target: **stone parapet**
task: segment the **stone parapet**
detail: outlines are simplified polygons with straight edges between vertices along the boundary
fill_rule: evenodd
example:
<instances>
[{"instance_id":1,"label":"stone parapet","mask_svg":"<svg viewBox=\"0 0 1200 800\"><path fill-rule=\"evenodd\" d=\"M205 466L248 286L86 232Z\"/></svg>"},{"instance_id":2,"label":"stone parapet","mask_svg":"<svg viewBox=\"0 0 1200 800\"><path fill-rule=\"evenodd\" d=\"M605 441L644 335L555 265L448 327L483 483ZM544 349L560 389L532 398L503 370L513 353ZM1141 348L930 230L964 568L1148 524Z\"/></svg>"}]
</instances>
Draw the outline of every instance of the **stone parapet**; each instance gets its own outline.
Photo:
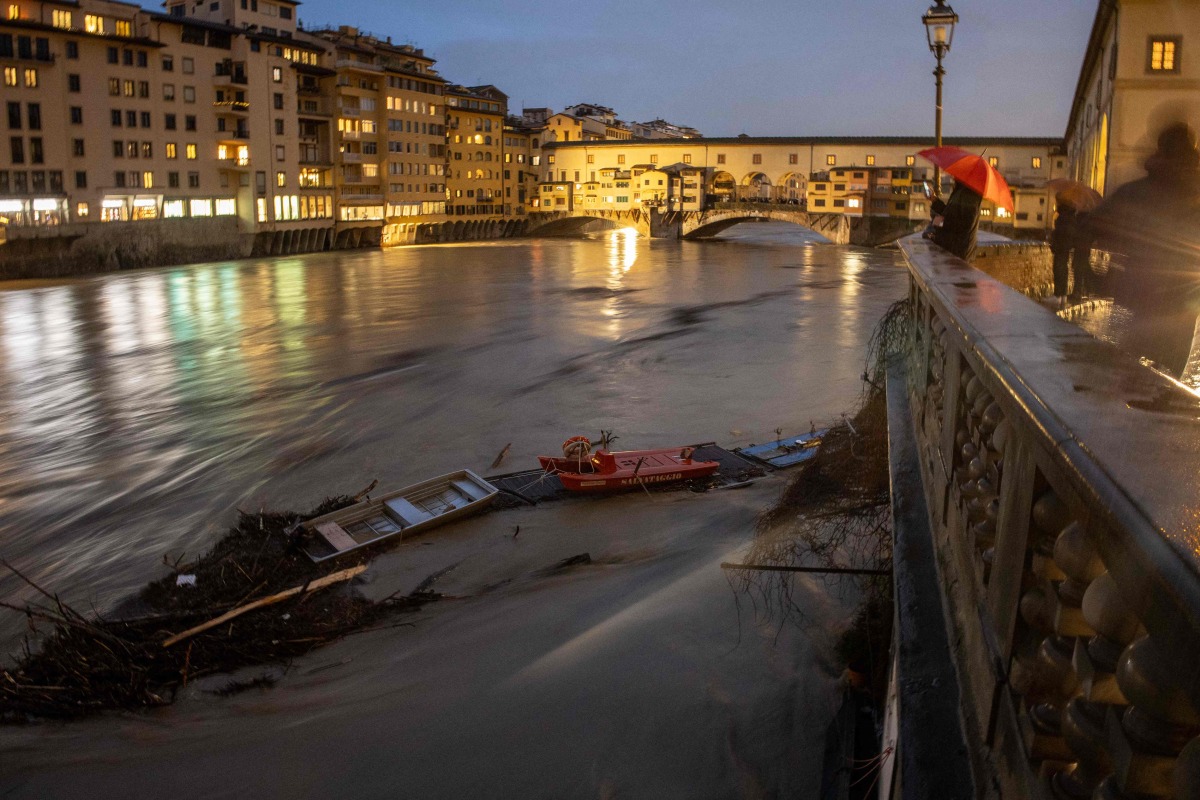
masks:
<instances>
[{"instance_id":1,"label":"stone parapet","mask_svg":"<svg viewBox=\"0 0 1200 800\"><path fill-rule=\"evenodd\" d=\"M984 244L979 246L972 264L976 269L1030 297L1042 297L1052 294L1053 281L1052 266L1052 255L1048 245L1040 242L1014 242L999 244Z\"/></svg>"},{"instance_id":2,"label":"stone parapet","mask_svg":"<svg viewBox=\"0 0 1200 800\"><path fill-rule=\"evenodd\" d=\"M953 653L962 693L961 712L979 796L1018 798L1195 798L1200 779L1200 528L1200 399L1023 296L1020 268L997 270L1001 278L972 267L916 236L900 242L910 273L911 338L906 352L908 392ZM1004 255L1033 260L1018 244Z\"/></svg>"}]
</instances>

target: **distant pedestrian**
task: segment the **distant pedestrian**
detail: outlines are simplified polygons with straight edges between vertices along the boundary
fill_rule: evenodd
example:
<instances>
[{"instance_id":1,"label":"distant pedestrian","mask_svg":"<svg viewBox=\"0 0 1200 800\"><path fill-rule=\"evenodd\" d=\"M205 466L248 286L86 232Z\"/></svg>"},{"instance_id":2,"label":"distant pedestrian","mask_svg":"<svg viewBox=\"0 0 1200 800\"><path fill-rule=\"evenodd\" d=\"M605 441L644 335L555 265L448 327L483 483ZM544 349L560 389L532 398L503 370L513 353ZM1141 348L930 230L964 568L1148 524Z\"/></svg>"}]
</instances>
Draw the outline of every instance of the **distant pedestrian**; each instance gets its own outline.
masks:
<instances>
[{"instance_id":1,"label":"distant pedestrian","mask_svg":"<svg viewBox=\"0 0 1200 800\"><path fill-rule=\"evenodd\" d=\"M1091 296L1095 290L1095 277L1091 267L1091 253L1093 236L1091 225L1090 215L1082 211L1076 211L1073 234L1070 240L1070 262L1073 286L1071 296L1076 300Z\"/></svg>"},{"instance_id":2,"label":"distant pedestrian","mask_svg":"<svg viewBox=\"0 0 1200 800\"><path fill-rule=\"evenodd\" d=\"M1132 312L1129 325L1116 342L1133 355L1152 358L1173 375L1183 377L1200 309L1200 265L1195 254L1200 250L1200 155L1192 129L1182 122L1167 126L1158 137L1156 151L1145 161L1147 176L1119 187L1090 214L1089 230L1095 235L1095 246L1112 252L1115 270L1111 272L1114 300Z\"/></svg>"},{"instance_id":3,"label":"distant pedestrian","mask_svg":"<svg viewBox=\"0 0 1200 800\"><path fill-rule=\"evenodd\" d=\"M1054 228L1051 235L1050 247L1053 258L1053 292L1056 306L1061 309L1067 301L1071 254L1077 235L1077 211L1070 203L1059 203Z\"/></svg>"},{"instance_id":4,"label":"distant pedestrian","mask_svg":"<svg viewBox=\"0 0 1200 800\"><path fill-rule=\"evenodd\" d=\"M932 213L942 217L942 225L933 228L929 238L937 244L959 258L969 262L973 259L976 249L977 233L982 197L963 183L956 181L948 200L934 199L931 204Z\"/></svg>"}]
</instances>

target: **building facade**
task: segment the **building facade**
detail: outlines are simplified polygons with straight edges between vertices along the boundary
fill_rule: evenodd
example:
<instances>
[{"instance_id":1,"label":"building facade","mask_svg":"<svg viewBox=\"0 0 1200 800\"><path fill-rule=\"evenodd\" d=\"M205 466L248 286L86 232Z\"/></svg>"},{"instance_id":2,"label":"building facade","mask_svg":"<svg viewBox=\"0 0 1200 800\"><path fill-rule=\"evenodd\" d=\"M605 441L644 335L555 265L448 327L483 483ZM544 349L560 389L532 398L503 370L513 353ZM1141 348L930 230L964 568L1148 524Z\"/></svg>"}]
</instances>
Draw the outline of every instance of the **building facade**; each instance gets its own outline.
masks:
<instances>
[{"instance_id":1,"label":"building facade","mask_svg":"<svg viewBox=\"0 0 1200 800\"><path fill-rule=\"evenodd\" d=\"M1158 133L1170 123L1185 122L1200 131L1200 104L1195 103L1200 87L1200 61L1184 42L1200 30L1200 3L1163 0L1100 0L1078 80L1065 138L1071 176L1104 193L1145 174L1141 164L1154 150Z\"/></svg>"},{"instance_id":2,"label":"building facade","mask_svg":"<svg viewBox=\"0 0 1200 800\"><path fill-rule=\"evenodd\" d=\"M494 86L467 87L455 85L445 89L446 115L447 182L447 214L456 217L498 216L504 213L504 148L507 96Z\"/></svg>"}]
</instances>

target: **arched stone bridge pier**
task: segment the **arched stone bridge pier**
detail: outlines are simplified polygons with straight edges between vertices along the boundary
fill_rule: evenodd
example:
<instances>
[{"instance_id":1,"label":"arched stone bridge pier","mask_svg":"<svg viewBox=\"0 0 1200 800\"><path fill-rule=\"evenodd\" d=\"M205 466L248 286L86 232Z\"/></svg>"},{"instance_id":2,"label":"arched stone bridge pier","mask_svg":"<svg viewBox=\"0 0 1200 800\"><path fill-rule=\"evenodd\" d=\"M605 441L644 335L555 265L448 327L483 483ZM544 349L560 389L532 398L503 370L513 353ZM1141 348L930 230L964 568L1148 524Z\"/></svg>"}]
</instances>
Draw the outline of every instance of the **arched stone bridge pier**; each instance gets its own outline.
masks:
<instances>
[{"instance_id":1,"label":"arched stone bridge pier","mask_svg":"<svg viewBox=\"0 0 1200 800\"><path fill-rule=\"evenodd\" d=\"M617 210L580 210L531 213L527 236L578 235L599 223L635 228L639 234L651 238L698 239L713 236L739 223L773 221L790 223L810 229L837 244L876 246L893 241L918 229L922 223L901 219L877 218L854 218L839 214L811 213L790 204L761 204L723 205L701 211L666 211L659 209Z\"/></svg>"}]
</instances>

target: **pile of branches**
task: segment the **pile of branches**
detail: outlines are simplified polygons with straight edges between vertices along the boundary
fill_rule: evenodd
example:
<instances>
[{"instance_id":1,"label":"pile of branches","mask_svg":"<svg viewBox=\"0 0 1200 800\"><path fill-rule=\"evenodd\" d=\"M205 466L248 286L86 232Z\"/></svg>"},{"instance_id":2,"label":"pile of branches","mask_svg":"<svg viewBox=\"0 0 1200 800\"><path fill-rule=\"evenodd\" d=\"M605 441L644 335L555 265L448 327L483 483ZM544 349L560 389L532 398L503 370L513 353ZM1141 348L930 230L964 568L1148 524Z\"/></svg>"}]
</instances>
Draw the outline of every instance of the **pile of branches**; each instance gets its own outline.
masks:
<instances>
[{"instance_id":1,"label":"pile of branches","mask_svg":"<svg viewBox=\"0 0 1200 800\"><path fill-rule=\"evenodd\" d=\"M801 465L775 505L758 516L756 538L745 560L750 564L837 571L825 574L826 583L853 580L862 596L862 604L837 644L838 656L881 697L886 677L887 652L891 634L891 578L892 543L886 397L883 389L887 360L900 352L909 332L910 309L906 300L893 304L876 328L869 344L863 394L858 409L827 430L817 454ZM743 591L763 604L768 612L807 626L806 603L796 595L795 572L745 569L737 575ZM845 570L864 570L864 574L848 575Z\"/></svg>"},{"instance_id":2,"label":"pile of branches","mask_svg":"<svg viewBox=\"0 0 1200 800\"><path fill-rule=\"evenodd\" d=\"M80 613L6 563L2 564L40 592L42 601L21 606L0 604L26 617L31 630L13 668L0 670L0 721L11 722L40 718L73 718L108 709L137 709L169 704L190 681L250 665L285 662L354 631L360 631L391 610L415 608L437 596L428 592L373 602L345 590L348 579L362 569L351 559L340 560L335 568L314 563L298 548L291 532L298 522L350 505L356 498L340 496L327 499L309 514L239 512L239 520L211 550L193 563L169 562L170 574L150 584L115 618Z\"/></svg>"}]
</instances>

